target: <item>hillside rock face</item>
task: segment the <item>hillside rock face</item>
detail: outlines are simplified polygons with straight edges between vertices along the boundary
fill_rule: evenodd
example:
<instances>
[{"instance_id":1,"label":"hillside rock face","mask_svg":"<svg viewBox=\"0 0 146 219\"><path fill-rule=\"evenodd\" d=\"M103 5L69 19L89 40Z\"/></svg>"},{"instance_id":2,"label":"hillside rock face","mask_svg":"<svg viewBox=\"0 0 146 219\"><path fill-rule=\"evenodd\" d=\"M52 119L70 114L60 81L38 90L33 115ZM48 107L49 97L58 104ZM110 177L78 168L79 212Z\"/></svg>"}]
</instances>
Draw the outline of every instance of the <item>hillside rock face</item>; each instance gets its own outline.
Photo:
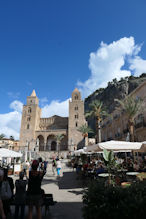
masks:
<instances>
[{"instance_id":1,"label":"hillside rock face","mask_svg":"<svg viewBox=\"0 0 146 219\"><path fill-rule=\"evenodd\" d=\"M146 73L143 73L140 77L136 77L132 76L124 78L123 78L119 81L118 81L115 79L113 79L113 81L108 83L108 86L105 88L101 88L97 90L92 94L85 99L85 113L89 111L89 104L94 100L99 100L104 103L103 104L105 108L109 114L113 112L116 106L116 101L115 103L114 99L118 99L120 100L125 98L125 96L129 94L135 89L145 80L146 80ZM93 118L88 118L88 124L94 131L95 129L95 119Z\"/></svg>"}]
</instances>

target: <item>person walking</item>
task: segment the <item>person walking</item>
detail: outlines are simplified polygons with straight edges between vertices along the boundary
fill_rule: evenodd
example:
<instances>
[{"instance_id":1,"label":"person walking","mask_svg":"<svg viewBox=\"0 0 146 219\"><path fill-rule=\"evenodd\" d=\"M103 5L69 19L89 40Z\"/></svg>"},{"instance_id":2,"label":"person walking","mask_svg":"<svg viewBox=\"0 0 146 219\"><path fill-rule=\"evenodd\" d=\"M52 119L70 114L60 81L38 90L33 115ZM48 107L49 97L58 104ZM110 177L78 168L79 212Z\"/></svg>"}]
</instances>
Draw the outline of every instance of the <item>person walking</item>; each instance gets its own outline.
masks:
<instances>
[{"instance_id":1,"label":"person walking","mask_svg":"<svg viewBox=\"0 0 146 219\"><path fill-rule=\"evenodd\" d=\"M52 169L53 175L55 175L56 163L55 157L54 159L53 157L52 164Z\"/></svg>"},{"instance_id":2,"label":"person walking","mask_svg":"<svg viewBox=\"0 0 146 219\"><path fill-rule=\"evenodd\" d=\"M26 176L26 180L22 179L24 178L24 173L25 172L20 172L19 174L19 178L20 179L16 180L15 185L16 189L15 198L16 207L15 205L15 219L18 219L19 211L21 208L21 219L24 219L25 208L26 198L26 186L28 182L27 177L27 175L25 175Z\"/></svg>"},{"instance_id":3,"label":"person walking","mask_svg":"<svg viewBox=\"0 0 146 219\"><path fill-rule=\"evenodd\" d=\"M41 206L43 202L43 190L41 188L41 184L43 177L45 174L45 172L43 171L37 171L37 170L39 166L39 162L36 160L35 159L32 163L31 171L29 173L28 188L27 192L28 196L28 205L29 209L28 214L28 219L32 219L32 215L33 207L34 205L36 208L37 214L37 218L40 219L42 218L41 213Z\"/></svg>"},{"instance_id":4,"label":"person walking","mask_svg":"<svg viewBox=\"0 0 146 219\"><path fill-rule=\"evenodd\" d=\"M60 162L59 158L56 159L56 164L57 176L60 177L61 164L61 160Z\"/></svg>"}]
</instances>

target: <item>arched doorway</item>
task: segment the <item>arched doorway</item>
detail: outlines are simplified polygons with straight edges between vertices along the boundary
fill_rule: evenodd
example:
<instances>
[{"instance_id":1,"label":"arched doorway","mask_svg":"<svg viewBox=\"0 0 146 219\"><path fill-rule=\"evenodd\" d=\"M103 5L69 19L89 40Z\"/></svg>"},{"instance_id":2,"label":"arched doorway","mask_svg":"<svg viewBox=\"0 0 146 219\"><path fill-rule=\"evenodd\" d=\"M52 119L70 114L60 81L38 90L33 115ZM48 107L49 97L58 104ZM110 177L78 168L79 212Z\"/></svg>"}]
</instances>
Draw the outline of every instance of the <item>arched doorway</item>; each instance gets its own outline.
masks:
<instances>
[{"instance_id":1,"label":"arched doorway","mask_svg":"<svg viewBox=\"0 0 146 219\"><path fill-rule=\"evenodd\" d=\"M55 135L49 135L47 138L46 150L49 151L56 151L57 147L56 138L55 140Z\"/></svg>"},{"instance_id":2,"label":"arched doorway","mask_svg":"<svg viewBox=\"0 0 146 219\"><path fill-rule=\"evenodd\" d=\"M44 151L44 137L41 135L40 135L36 138L39 140L38 144L39 148L39 151Z\"/></svg>"},{"instance_id":3,"label":"arched doorway","mask_svg":"<svg viewBox=\"0 0 146 219\"><path fill-rule=\"evenodd\" d=\"M56 141L52 141L51 144L51 151L56 151L57 147L57 145Z\"/></svg>"},{"instance_id":4,"label":"arched doorway","mask_svg":"<svg viewBox=\"0 0 146 219\"><path fill-rule=\"evenodd\" d=\"M65 137L61 140L60 147L60 151L63 151L68 149L68 139L66 135L62 135Z\"/></svg>"}]
</instances>

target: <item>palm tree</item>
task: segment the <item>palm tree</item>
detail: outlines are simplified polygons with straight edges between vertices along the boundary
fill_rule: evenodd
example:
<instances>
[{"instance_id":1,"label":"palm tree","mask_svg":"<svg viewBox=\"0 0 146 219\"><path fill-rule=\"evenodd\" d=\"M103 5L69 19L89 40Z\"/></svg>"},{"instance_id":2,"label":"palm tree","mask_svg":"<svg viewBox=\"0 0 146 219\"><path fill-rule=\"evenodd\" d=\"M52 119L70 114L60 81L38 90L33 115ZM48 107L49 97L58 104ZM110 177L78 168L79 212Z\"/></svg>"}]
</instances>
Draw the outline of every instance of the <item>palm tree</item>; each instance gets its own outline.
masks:
<instances>
[{"instance_id":1,"label":"palm tree","mask_svg":"<svg viewBox=\"0 0 146 219\"><path fill-rule=\"evenodd\" d=\"M63 134L59 134L55 136L56 142L57 140L57 144L58 158L59 158L60 149L60 145L61 141L64 137L64 135Z\"/></svg>"},{"instance_id":2,"label":"palm tree","mask_svg":"<svg viewBox=\"0 0 146 219\"><path fill-rule=\"evenodd\" d=\"M2 140L5 136L6 135L2 133L1 135L0 133L0 140Z\"/></svg>"},{"instance_id":3,"label":"palm tree","mask_svg":"<svg viewBox=\"0 0 146 219\"><path fill-rule=\"evenodd\" d=\"M89 128L87 124L84 124L80 126L77 130L82 133L83 138L84 136L85 142L85 146L88 145L88 133L93 133L93 131L90 127ZM87 141L86 142L86 140L87 140Z\"/></svg>"},{"instance_id":4,"label":"palm tree","mask_svg":"<svg viewBox=\"0 0 146 219\"><path fill-rule=\"evenodd\" d=\"M89 104L89 108L91 109L89 113L88 111L86 114L86 118L87 117L93 116L96 120L96 141L101 142L101 123L103 116L107 116L108 114L105 109L104 110L103 103L101 101L97 100L93 100L91 104Z\"/></svg>"},{"instance_id":5,"label":"palm tree","mask_svg":"<svg viewBox=\"0 0 146 219\"><path fill-rule=\"evenodd\" d=\"M143 110L143 99L137 98L135 98L131 96L127 96L124 100L120 100L116 99L114 100L117 101L120 105L121 106L117 107L117 110L122 111L124 111L127 116L128 122L128 127L130 135L130 141L134 142L134 121L138 114L142 112Z\"/></svg>"}]
</instances>

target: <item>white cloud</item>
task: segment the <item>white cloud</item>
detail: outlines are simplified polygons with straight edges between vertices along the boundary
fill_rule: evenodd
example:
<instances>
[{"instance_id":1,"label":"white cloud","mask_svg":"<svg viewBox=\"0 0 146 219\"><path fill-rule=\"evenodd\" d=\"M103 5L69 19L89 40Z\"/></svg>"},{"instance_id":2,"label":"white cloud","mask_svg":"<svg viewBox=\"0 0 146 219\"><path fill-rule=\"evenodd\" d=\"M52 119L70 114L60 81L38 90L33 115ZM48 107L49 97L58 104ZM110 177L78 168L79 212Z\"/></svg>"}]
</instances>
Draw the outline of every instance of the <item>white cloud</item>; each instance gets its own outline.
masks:
<instances>
[{"instance_id":1,"label":"white cloud","mask_svg":"<svg viewBox=\"0 0 146 219\"><path fill-rule=\"evenodd\" d=\"M44 106L48 101L47 97L44 97L39 99L39 104L40 102L41 107L45 107Z\"/></svg>"},{"instance_id":2,"label":"white cloud","mask_svg":"<svg viewBox=\"0 0 146 219\"><path fill-rule=\"evenodd\" d=\"M19 101L14 101L10 104L10 108L13 109L14 109L14 111L4 114L0 114L0 133L2 133L6 135L7 137L11 136L11 135L15 137L15 139L19 139L19 134L21 121L21 117L22 103Z\"/></svg>"},{"instance_id":3,"label":"white cloud","mask_svg":"<svg viewBox=\"0 0 146 219\"><path fill-rule=\"evenodd\" d=\"M16 100L14 101L10 104L10 108L16 110L14 111L22 112L23 104L22 102Z\"/></svg>"},{"instance_id":4,"label":"white cloud","mask_svg":"<svg viewBox=\"0 0 146 219\"><path fill-rule=\"evenodd\" d=\"M129 70L132 70L135 76L138 76L143 73L146 73L146 60L144 60L138 56L134 57L136 58L130 60L130 64L131 64L129 68L131 69Z\"/></svg>"},{"instance_id":5,"label":"white cloud","mask_svg":"<svg viewBox=\"0 0 146 219\"><path fill-rule=\"evenodd\" d=\"M61 116L66 117L68 116L69 104L69 99L66 100L61 102L57 100L53 100L48 106L48 104L42 108L42 116L45 117L49 117L54 115L58 115Z\"/></svg>"},{"instance_id":6,"label":"white cloud","mask_svg":"<svg viewBox=\"0 0 146 219\"><path fill-rule=\"evenodd\" d=\"M112 79L117 78L118 80L122 77L130 76L131 74L131 70L133 70L134 75L139 75L144 72L146 72L146 61L137 56L137 55L140 51L142 45L136 45L133 37L129 37L129 38L124 37L117 41L115 41L108 45L102 42L96 52L94 52L90 53L89 64L89 68L91 72L90 78L83 82L78 81L77 84L78 85L83 97L87 96L97 89L101 87L106 87L108 82L114 80ZM129 65L129 68L126 69L125 65L126 61Z\"/></svg>"}]
</instances>

